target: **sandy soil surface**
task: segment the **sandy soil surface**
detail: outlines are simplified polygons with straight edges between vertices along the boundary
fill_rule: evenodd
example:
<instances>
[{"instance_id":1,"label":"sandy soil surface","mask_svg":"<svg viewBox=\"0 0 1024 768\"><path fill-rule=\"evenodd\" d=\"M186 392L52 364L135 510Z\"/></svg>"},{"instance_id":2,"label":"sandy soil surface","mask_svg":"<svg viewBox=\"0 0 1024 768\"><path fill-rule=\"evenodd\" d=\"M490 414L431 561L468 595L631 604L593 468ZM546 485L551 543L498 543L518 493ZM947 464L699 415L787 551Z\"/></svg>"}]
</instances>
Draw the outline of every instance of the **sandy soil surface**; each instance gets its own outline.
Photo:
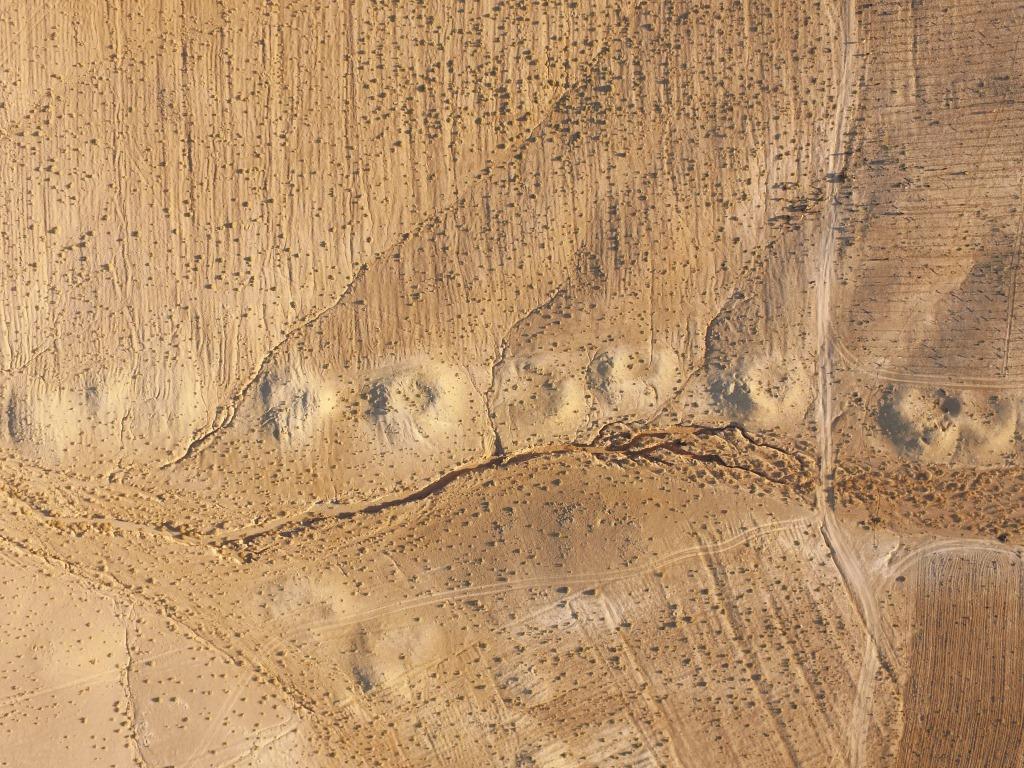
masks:
<instances>
[{"instance_id":1,"label":"sandy soil surface","mask_svg":"<svg viewBox=\"0 0 1024 768\"><path fill-rule=\"evenodd\" d=\"M1024 4L938 0L576 0L572 2L313 0L10 0L0 8L0 768L647 767L1024 767L1024 288L1017 290L1024 225Z\"/></svg>"}]
</instances>

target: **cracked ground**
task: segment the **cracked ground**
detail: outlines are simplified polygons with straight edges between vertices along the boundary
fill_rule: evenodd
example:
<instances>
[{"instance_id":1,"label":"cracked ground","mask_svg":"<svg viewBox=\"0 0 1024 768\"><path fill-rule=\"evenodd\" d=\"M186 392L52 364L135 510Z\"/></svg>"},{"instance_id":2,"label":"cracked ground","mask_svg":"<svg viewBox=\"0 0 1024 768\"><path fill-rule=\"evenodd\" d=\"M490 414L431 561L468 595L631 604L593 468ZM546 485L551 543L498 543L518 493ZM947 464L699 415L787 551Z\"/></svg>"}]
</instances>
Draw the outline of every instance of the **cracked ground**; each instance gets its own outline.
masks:
<instances>
[{"instance_id":1,"label":"cracked ground","mask_svg":"<svg viewBox=\"0 0 1024 768\"><path fill-rule=\"evenodd\" d=\"M1024 766L1024 336L1017 279L1024 240L1024 5L1010 0L782 0L499 2L263 0L8 0L0 11L0 768L662 767L837 768Z\"/></svg>"}]
</instances>

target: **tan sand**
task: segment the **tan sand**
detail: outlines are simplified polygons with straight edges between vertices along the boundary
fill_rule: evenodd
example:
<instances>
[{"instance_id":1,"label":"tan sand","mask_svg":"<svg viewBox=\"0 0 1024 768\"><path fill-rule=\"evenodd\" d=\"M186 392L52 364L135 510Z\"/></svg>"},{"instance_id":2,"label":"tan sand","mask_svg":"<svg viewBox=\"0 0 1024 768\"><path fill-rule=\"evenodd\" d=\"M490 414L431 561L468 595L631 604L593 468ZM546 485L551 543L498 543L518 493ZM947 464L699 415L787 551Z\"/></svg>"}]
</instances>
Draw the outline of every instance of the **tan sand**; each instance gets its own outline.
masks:
<instances>
[{"instance_id":1,"label":"tan sand","mask_svg":"<svg viewBox=\"0 0 1024 768\"><path fill-rule=\"evenodd\" d=\"M9 0L0 18L0 768L293 768L452 766L891 767L1024 765L1024 444L1024 290L1016 290L1024 232L1024 8L1017 2L811 0L495 2L264 0Z\"/></svg>"}]
</instances>

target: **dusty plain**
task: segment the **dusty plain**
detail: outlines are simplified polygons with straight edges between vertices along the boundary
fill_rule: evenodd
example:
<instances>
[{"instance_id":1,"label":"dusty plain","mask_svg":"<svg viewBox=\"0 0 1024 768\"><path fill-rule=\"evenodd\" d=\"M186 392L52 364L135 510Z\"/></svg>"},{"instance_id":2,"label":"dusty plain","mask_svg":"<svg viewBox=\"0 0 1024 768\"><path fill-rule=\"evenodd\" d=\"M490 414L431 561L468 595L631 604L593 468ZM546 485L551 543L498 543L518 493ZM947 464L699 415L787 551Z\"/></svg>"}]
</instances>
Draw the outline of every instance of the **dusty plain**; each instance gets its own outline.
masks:
<instances>
[{"instance_id":1,"label":"dusty plain","mask_svg":"<svg viewBox=\"0 0 1024 768\"><path fill-rule=\"evenodd\" d=\"M1024 4L1018 0L393 0L8 0L0 5L0 760L2 768L710 767L1024 767L1024 316L1024 286L1017 286L1024 235Z\"/></svg>"}]
</instances>

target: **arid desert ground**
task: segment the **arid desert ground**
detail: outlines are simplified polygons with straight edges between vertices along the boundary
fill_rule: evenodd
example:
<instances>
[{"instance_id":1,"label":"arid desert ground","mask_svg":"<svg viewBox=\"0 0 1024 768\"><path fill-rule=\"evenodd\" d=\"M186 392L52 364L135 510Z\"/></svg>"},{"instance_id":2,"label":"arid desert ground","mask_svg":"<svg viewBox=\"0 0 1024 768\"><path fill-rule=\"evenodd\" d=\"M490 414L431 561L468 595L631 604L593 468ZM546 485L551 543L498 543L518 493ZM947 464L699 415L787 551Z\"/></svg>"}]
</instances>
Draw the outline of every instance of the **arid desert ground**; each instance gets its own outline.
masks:
<instances>
[{"instance_id":1,"label":"arid desert ground","mask_svg":"<svg viewBox=\"0 0 1024 768\"><path fill-rule=\"evenodd\" d=\"M993 0L4 0L0 12L0 759L2 768L552 768L621 766L683 768L1022 768L1024 761L1024 286L1017 287L1024 233L1024 1Z\"/></svg>"}]
</instances>

